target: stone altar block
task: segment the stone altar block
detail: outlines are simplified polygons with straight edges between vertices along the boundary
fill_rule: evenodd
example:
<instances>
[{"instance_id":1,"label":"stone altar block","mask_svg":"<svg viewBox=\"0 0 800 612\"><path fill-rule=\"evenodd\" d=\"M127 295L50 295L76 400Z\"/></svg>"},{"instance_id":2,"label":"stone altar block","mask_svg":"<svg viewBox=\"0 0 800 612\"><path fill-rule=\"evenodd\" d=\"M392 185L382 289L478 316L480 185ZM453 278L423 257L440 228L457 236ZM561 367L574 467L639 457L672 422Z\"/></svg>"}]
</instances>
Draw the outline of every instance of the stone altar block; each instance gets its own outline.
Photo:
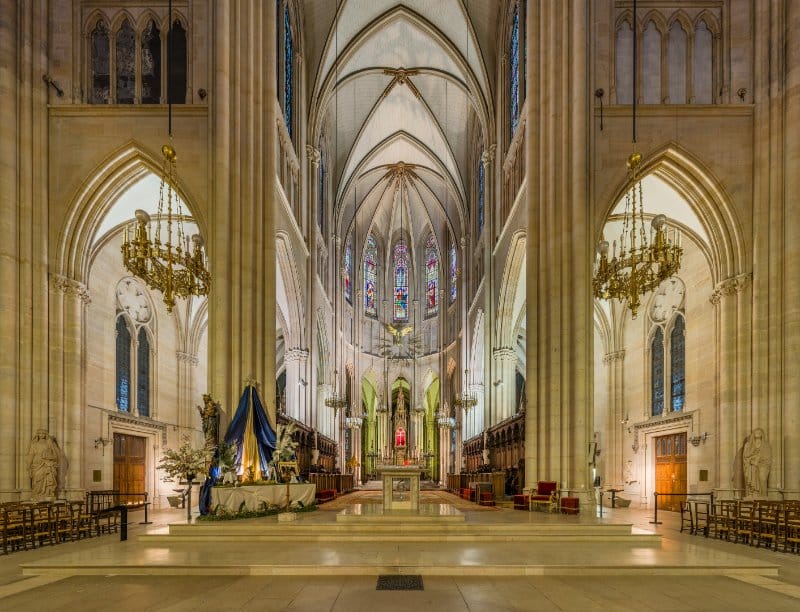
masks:
<instances>
[{"instance_id":1,"label":"stone altar block","mask_svg":"<svg viewBox=\"0 0 800 612\"><path fill-rule=\"evenodd\" d=\"M420 478L424 469L418 466L379 466L377 471L381 474L383 489L383 510L407 510L418 511L419 505Z\"/></svg>"}]
</instances>

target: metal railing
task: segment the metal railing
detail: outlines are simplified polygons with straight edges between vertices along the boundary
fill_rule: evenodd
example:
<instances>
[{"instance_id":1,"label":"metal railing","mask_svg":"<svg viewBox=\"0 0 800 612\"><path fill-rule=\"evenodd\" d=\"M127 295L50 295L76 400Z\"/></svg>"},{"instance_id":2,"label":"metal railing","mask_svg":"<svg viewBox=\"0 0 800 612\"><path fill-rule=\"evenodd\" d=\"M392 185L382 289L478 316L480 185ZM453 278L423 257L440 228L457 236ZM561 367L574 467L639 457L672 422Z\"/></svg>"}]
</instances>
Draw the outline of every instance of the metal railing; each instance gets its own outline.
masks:
<instances>
[{"instance_id":1,"label":"metal railing","mask_svg":"<svg viewBox=\"0 0 800 612\"><path fill-rule=\"evenodd\" d=\"M713 505L714 497L714 493L662 493L654 492L654 519L648 523L658 525L662 524L662 522L658 520L658 496L668 496L691 497L710 496L710 501Z\"/></svg>"}]
</instances>

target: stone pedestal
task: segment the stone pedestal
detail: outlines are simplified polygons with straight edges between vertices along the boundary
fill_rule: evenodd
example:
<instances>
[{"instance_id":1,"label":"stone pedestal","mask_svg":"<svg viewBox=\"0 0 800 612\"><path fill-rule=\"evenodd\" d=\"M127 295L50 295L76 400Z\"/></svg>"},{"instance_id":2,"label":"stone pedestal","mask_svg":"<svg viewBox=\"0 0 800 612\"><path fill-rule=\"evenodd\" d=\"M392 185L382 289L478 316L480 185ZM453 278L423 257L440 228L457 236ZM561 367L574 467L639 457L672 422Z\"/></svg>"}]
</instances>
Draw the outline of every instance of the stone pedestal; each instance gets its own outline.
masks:
<instances>
[{"instance_id":1,"label":"stone pedestal","mask_svg":"<svg viewBox=\"0 0 800 612\"><path fill-rule=\"evenodd\" d=\"M423 468L415 466L379 466L378 471L381 477L383 485L383 504L384 510L408 510L417 511L419 507L420 478Z\"/></svg>"}]
</instances>

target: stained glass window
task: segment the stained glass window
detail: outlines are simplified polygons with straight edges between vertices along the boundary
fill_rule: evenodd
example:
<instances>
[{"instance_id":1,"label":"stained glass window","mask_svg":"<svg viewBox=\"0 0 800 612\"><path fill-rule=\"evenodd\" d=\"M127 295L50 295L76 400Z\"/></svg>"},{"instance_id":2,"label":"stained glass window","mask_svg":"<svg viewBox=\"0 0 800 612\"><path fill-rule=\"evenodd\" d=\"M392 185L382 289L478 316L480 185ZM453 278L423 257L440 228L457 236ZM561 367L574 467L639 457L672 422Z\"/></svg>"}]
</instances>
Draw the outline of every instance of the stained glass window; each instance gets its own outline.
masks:
<instances>
[{"instance_id":1,"label":"stained glass window","mask_svg":"<svg viewBox=\"0 0 800 612\"><path fill-rule=\"evenodd\" d=\"M136 408L139 416L149 416L150 378L150 345L148 336L144 327L140 327L138 334L137 361L137 385Z\"/></svg>"},{"instance_id":2,"label":"stained glass window","mask_svg":"<svg viewBox=\"0 0 800 612\"><path fill-rule=\"evenodd\" d=\"M169 101L174 104L184 104L186 100L187 80L187 36L186 31L180 21L176 19L173 23L172 28L172 32L168 34L169 53L168 96Z\"/></svg>"},{"instance_id":3,"label":"stained glass window","mask_svg":"<svg viewBox=\"0 0 800 612\"><path fill-rule=\"evenodd\" d=\"M671 396L671 403L672 411L682 411L685 400L685 325L683 317L679 316L676 321L670 335Z\"/></svg>"},{"instance_id":4,"label":"stained glass window","mask_svg":"<svg viewBox=\"0 0 800 612\"><path fill-rule=\"evenodd\" d=\"M284 113L286 125L290 138L292 137L292 117L293 95L293 40L290 22L288 6L284 6Z\"/></svg>"},{"instance_id":5,"label":"stained glass window","mask_svg":"<svg viewBox=\"0 0 800 612\"><path fill-rule=\"evenodd\" d=\"M426 304L426 316L432 316L436 314L438 310L438 287L439 263L434 236L431 234L426 241L425 248L425 256Z\"/></svg>"},{"instance_id":6,"label":"stained glass window","mask_svg":"<svg viewBox=\"0 0 800 612\"><path fill-rule=\"evenodd\" d=\"M116 330L116 402L118 410L128 412L130 408L131 342L131 337L129 329L123 316L117 317Z\"/></svg>"},{"instance_id":7,"label":"stained glass window","mask_svg":"<svg viewBox=\"0 0 800 612\"><path fill-rule=\"evenodd\" d=\"M399 242L394 249L394 319L403 321L408 320L408 271L409 267L408 252L408 248L404 242Z\"/></svg>"},{"instance_id":8,"label":"stained glass window","mask_svg":"<svg viewBox=\"0 0 800 612\"><path fill-rule=\"evenodd\" d=\"M657 416L662 415L664 408L664 339L662 327L657 327L651 343L651 393L652 415Z\"/></svg>"},{"instance_id":9,"label":"stained glass window","mask_svg":"<svg viewBox=\"0 0 800 612\"><path fill-rule=\"evenodd\" d=\"M368 236L364 260L364 308L366 316L377 317L377 289L376 285L377 271L377 245L374 237L371 235Z\"/></svg>"},{"instance_id":10,"label":"stained glass window","mask_svg":"<svg viewBox=\"0 0 800 612\"><path fill-rule=\"evenodd\" d=\"M141 62L142 84L141 101L145 104L151 103L155 104L160 102L161 89L161 53L160 32L154 21L150 20L142 34L141 49Z\"/></svg>"},{"instance_id":11,"label":"stained glass window","mask_svg":"<svg viewBox=\"0 0 800 612\"><path fill-rule=\"evenodd\" d=\"M108 27L100 20L91 33L91 61L92 79L89 103L97 104L108 104L110 94L110 48Z\"/></svg>"},{"instance_id":12,"label":"stained glass window","mask_svg":"<svg viewBox=\"0 0 800 612\"><path fill-rule=\"evenodd\" d=\"M510 70L510 90L509 94L510 102L510 110L511 134L514 134L518 125L520 105L520 90L519 73L520 69L519 4L515 3L511 29L510 42L509 62Z\"/></svg>"},{"instance_id":13,"label":"stained glass window","mask_svg":"<svg viewBox=\"0 0 800 612\"><path fill-rule=\"evenodd\" d=\"M449 264L450 282L450 301L451 305L455 301L457 293L456 285L457 277L457 265L456 248L454 244L450 248L450 260Z\"/></svg>"},{"instance_id":14,"label":"stained glass window","mask_svg":"<svg viewBox=\"0 0 800 612\"><path fill-rule=\"evenodd\" d=\"M482 161L482 156L480 156L478 162L478 199L477 210L478 232L479 234L482 229L484 221L484 182L485 184L484 175L484 165Z\"/></svg>"},{"instance_id":15,"label":"stained glass window","mask_svg":"<svg viewBox=\"0 0 800 612\"><path fill-rule=\"evenodd\" d=\"M120 104L130 104L134 103L135 79L135 33L127 18L123 23L116 37L116 101Z\"/></svg>"},{"instance_id":16,"label":"stained glass window","mask_svg":"<svg viewBox=\"0 0 800 612\"><path fill-rule=\"evenodd\" d=\"M348 238L344 254L344 292L347 303L352 304L352 243L350 238Z\"/></svg>"}]
</instances>

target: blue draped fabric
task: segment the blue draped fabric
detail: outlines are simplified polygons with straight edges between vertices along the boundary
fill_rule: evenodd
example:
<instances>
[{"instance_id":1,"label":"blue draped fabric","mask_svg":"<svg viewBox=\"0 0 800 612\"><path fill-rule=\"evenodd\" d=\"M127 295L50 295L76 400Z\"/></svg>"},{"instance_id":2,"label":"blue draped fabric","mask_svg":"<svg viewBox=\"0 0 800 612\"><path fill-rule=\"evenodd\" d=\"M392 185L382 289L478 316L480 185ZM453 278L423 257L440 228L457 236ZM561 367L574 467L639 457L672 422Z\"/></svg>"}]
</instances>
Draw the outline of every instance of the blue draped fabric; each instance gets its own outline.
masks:
<instances>
[{"instance_id":1,"label":"blue draped fabric","mask_svg":"<svg viewBox=\"0 0 800 612\"><path fill-rule=\"evenodd\" d=\"M268 474L268 465L276 446L276 432L269 423L265 410L255 387L248 385L243 392L236 411L225 436L224 440L226 444L236 444L237 450L236 462L241 464L243 449L243 443L251 404L253 411L253 428L257 441L259 450L260 466L263 474Z\"/></svg>"},{"instance_id":2,"label":"blue draped fabric","mask_svg":"<svg viewBox=\"0 0 800 612\"><path fill-rule=\"evenodd\" d=\"M210 472L200 489L199 506L199 511L201 515L207 515L211 509L211 492L212 488L216 483L220 476L220 470L217 464L219 449L215 453L214 464L210 470Z\"/></svg>"}]
</instances>

